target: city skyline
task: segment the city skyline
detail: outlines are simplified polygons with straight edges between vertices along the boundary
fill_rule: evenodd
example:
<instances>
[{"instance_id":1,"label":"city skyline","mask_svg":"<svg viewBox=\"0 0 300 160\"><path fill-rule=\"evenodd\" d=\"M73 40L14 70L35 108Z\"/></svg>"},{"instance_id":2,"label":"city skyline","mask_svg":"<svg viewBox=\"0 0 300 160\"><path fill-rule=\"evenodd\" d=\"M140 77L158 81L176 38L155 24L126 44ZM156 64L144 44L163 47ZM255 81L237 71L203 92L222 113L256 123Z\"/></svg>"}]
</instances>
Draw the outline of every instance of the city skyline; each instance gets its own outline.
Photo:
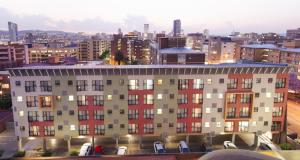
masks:
<instances>
[{"instance_id":1,"label":"city skyline","mask_svg":"<svg viewBox=\"0 0 300 160\"><path fill-rule=\"evenodd\" d=\"M20 30L32 29L51 30L60 30L70 32L84 32L91 33L104 32L111 33L116 32L119 27L125 32L136 30L143 31L143 24L150 24L150 32L157 31L157 32L164 31L168 33L172 31L172 23L174 19L180 19L182 22L182 27L184 33L195 32L202 32L205 28L209 29L212 34L228 34L233 31L246 32L268 32L285 33L285 29L298 28L300 23L294 20L300 18L297 8L300 3L295 0L281 1L267 0L262 2L257 0L240 2L236 0L232 0L224 2L212 1L185 1L186 5L182 5L179 1L152 1L150 4L145 1L134 1L130 4L126 2L114 0L109 2L87 1L90 3L80 3L80 1L72 1L72 3L65 1L42 1L30 0L26 2L11 0L9 1L0 1L0 20L1 18L0 27L1 30L7 30L7 21L16 22L19 26ZM168 14L164 13L168 10Z\"/></svg>"}]
</instances>

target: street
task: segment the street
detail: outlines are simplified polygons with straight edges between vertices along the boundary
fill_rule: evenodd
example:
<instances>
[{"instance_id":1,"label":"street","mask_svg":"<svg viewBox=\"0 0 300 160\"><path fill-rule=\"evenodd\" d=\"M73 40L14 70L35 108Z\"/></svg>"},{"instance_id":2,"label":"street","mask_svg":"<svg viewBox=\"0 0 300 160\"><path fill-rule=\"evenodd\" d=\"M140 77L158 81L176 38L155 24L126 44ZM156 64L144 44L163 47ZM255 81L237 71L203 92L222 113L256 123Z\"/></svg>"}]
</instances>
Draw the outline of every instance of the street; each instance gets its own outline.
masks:
<instances>
[{"instance_id":1,"label":"street","mask_svg":"<svg viewBox=\"0 0 300 160\"><path fill-rule=\"evenodd\" d=\"M288 106L287 110L288 112L287 116L288 126L288 130L291 131L298 133L299 136L300 134L300 104L297 103L292 101L288 101Z\"/></svg>"}]
</instances>

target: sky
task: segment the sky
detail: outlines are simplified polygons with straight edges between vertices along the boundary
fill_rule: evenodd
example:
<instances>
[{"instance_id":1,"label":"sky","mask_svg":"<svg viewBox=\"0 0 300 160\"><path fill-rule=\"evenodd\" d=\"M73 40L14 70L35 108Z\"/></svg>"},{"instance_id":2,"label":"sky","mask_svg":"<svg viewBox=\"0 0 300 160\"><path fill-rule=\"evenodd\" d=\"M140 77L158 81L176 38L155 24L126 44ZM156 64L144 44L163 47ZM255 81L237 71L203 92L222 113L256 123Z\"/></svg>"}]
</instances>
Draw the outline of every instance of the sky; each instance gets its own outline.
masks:
<instances>
[{"instance_id":1,"label":"sky","mask_svg":"<svg viewBox=\"0 0 300 160\"><path fill-rule=\"evenodd\" d=\"M0 30L7 30L7 22L12 21L18 24L19 30L33 29L50 30L59 30L71 32L102 33L100 32L114 33L120 28L125 32L136 30L143 31L143 23L150 23L150 31L162 32L160 31L172 32L173 19L180 19L184 33L201 32L205 29L209 29L210 33L215 34L228 34L233 31L246 32L268 32L285 33L286 29L300 28L300 0L0 0Z\"/></svg>"}]
</instances>

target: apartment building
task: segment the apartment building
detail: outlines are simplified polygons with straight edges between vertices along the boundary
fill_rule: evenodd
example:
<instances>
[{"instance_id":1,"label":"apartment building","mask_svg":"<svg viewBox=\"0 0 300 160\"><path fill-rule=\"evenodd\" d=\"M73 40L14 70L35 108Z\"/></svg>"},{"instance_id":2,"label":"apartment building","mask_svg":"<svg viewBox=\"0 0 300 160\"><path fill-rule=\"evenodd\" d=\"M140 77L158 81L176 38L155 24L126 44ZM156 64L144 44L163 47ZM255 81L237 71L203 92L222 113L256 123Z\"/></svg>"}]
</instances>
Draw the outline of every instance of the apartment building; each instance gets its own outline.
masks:
<instances>
[{"instance_id":1,"label":"apartment building","mask_svg":"<svg viewBox=\"0 0 300 160\"><path fill-rule=\"evenodd\" d=\"M18 44L14 44L10 43L6 45L0 45L0 68L3 69L8 67L21 66L24 64L26 64L26 58L28 55L28 48L26 45Z\"/></svg>"},{"instance_id":2,"label":"apartment building","mask_svg":"<svg viewBox=\"0 0 300 160\"><path fill-rule=\"evenodd\" d=\"M39 47L35 47L33 48L29 48L28 51L28 59L27 61L29 64L34 63L43 63L48 62L49 58L52 57L58 57L58 58L61 63L65 57L76 56L77 50L76 48L57 48Z\"/></svg>"},{"instance_id":3,"label":"apartment building","mask_svg":"<svg viewBox=\"0 0 300 160\"><path fill-rule=\"evenodd\" d=\"M62 138L68 136L75 138L81 136L121 137L126 135L145 136L155 136L198 135L236 133L240 134L251 133L258 135L271 132L276 137L285 130L286 118L288 69L286 65L278 64L263 64L259 63L245 64L193 65L145 65L117 66L90 64L83 65L37 66L30 66L10 69L12 97L16 136L21 138L36 137L49 137Z\"/></svg>"},{"instance_id":4,"label":"apartment building","mask_svg":"<svg viewBox=\"0 0 300 160\"><path fill-rule=\"evenodd\" d=\"M159 64L204 64L205 62L205 54L201 52L198 50L194 50L190 48L185 47L181 47L179 48L171 48L161 49L159 52Z\"/></svg>"},{"instance_id":5,"label":"apartment building","mask_svg":"<svg viewBox=\"0 0 300 160\"><path fill-rule=\"evenodd\" d=\"M231 63L235 62L234 55L235 55L236 43L231 40L231 38L225 37L211 37L209 40L207 62L211 64L220 63Z\"/></svg>"},{"instance_id":6,"label":"apartment building","mask_svg":"<svg viewBox=\"0 0 300 160\"><path fill-rule=\"evenodd\" d=\"M99 39L94 38L87 40L83 41L78 44L78 51L77 56L79 61L93 61L101 59L99 58L102 53L107 50L110 52L111 50L111 41L109 40Z\"/></svg>"}]
</instances>

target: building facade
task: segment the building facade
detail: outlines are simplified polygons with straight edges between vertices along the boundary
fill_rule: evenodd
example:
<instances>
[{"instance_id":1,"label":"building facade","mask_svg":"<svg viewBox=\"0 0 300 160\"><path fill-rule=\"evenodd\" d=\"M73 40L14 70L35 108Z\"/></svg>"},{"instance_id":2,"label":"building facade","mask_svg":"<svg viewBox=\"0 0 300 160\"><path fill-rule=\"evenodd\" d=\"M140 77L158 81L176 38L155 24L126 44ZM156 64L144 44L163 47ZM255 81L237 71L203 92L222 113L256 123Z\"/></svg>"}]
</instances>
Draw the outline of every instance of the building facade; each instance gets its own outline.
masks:
<instances>
[{"instance_id":1,"label":"building facade","mask_svg":"<svg viewBox=\"0 0 300 160\"><path fill-rule=\"evenodd\" d=\"M18 28L17 24L12 22L8 22L8 24L9 38L10 42L17 42L18 40Z\"/></svg>"},{"instance_id":2,"label":"building facade","mask_svg":"<svg viewBox=\"0 0 300 160\"><path fill-rule=\"evenodd\" d=\"M3 69L8 67L21 66L24 64L26 64L26 58L28 55L28 48L26 45L20 44L12 44L10 43L6 45L0 45L0 68Z\"/></svg>"},{"instance_id":3,"label":"building facade","mask_svg":"<svg viewBox=\"0 0 300 160\"><path fill-rule=\"evenodd\" d=\"M95 39L94 38L87 40L83 41L78 44L77 55L79 61L91 61L100 60L100 58L99 58L102 53L107 50L107 51L111 52L111 42L110 40L100 39Z\"/></svg>"},{"instance_id":4,"label":"building facade","mask_svg":"<svg viewBox=\"0 0 300 160\"><path fill-rule=\"evenodd\" d=\"M176 37L180 37L181 35L181 23L180 19L177 19L173 21L173 36Z\"/></svg>"},{"instance_id":5,"label":"building facade","mask_svg":"<svg viewBox=\"0 0 300 160\"><path fill-rule=\"evenodd\" d=\"M237 64L203 65L174 65L116 66L86 64L79 66L35 66L10 69L12 97L16 137L70 137L87 136L117 137L129 135L145 136L198 135L233 133L255 133L257 136L271 131L275 136L285 130L286 117L288 69L286 65L274 64Z\"/></svg>"}]
</instances>

